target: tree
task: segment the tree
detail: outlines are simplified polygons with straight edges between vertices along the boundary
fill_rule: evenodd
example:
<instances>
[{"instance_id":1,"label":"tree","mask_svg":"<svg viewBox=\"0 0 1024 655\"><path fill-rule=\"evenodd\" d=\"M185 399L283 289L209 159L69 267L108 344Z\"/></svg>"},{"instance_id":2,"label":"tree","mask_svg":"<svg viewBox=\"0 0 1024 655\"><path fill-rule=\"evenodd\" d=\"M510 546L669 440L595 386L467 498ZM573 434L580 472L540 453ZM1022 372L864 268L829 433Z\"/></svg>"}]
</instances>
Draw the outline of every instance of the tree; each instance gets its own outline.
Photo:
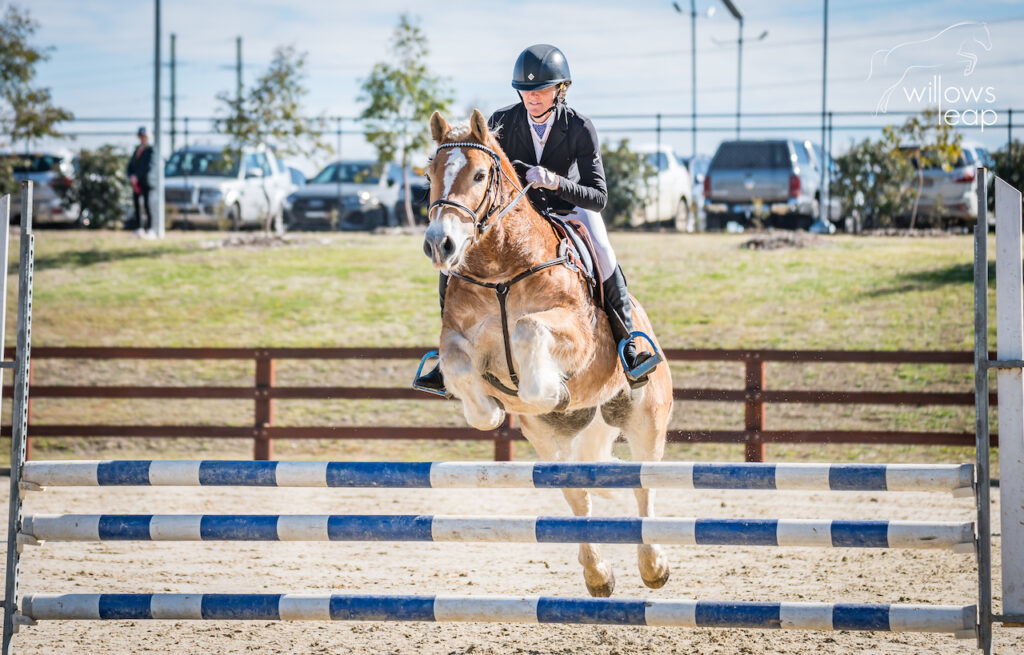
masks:
<instances>
[{"instance_id":1,"label":"tree","mask_svg":"<svg viewBox=\"0 0 1024 655\"><path fill-rule=\"evenodd\" d=\"M1015 139L1012 143L1000 150L993 153L994 164L993 172L1011 185L1018 189L1024 188L1024 143Z\"/></svg>"},{"instance_id":2,"label":"tree","mask_svg":"<svg viewBox=\"0 0 1024 655\"><path fill-rule=\"evenodd\" d=\"M621 139L614 149L602 143L602 158L606 177L608 200L605 211L610 224L629 224L629 218L645 204L645 192L648 181L655 171L645 155L629 150L629 139Z\"/></svg>"},{"instance_id":3,"label":"tree","mask_svg":"<svg viewBox=\"0 0 1024 655\"><path fill-rule=\"evenodd\" d=\"M918 206L923 186L923 170L932 167L948 168L960 154L960 136L932 110L927 110L919 116L910 116L902 126L885 126L880 140L865 139L854 145L844 154L836 158L837 176L832 188L842 204L844 215L851 216L859 227L885 227L895 225L897 217L909 215L909 228L914 229L917 220Z\"/></svg>"},{"instance_id":4,"label":"tree","mask_svg":"<svg viewBox=\"0 0 1024 655\"><path fill-rule=\"evenodd\" d=\"M425 63L429 52L427 38L410 14L402 14L392 36L391 48L394 58L392 62L377 62L362 86L362 94L358 101L368 103L360 115L366 122L365 139L377 149L379 166L384 167L397 158L401 164L406 224L412 226L414 221L412 210L408 169L412 155L425 149L432 142L428 122L434 111L447 112L454 99L441 77L431 75Z\"/></svg>"},{"instance_id":5,"label":"tree","mask_svg":"<svg viewBox=\"0 0 1024 655\"><path fill-rule=\"evenodd\" d=\"M912 202L914 170L908 157L900 151L900 138L897 130L887 125L880 140L865 139L854 145L844 154L836 158L837 177L833 183L832 190L841 202L843 216L851 216L856 226L853 231L858 231L862 228L875 228L893 225L897 216L907 211Z\"/></svg>"},{"instance_id":6,"label":"tree","mask_svg":"<svg viewBox=\"0 0 1024 655\"><path fill-rule=\"evenodd\" d=\"M303 117L302 103L309 90L305 86L307 52L298 52L293 46L276 48L272 62L266 72L257 79L254 85L239 96L226 92L218 93L217 98L222 105L221 116L215 122L215 130L230 137L224 156L229 160L239 156L242 149L266 144L272 146L278 156L334 152L324 137L328 119L323 115L311 118ZM272 221L281 217L268 214L265 218L265 230L270 231ZM281 229L279 222L275 227Z\"/></svg>"},{"instance_id":7,"label":"tree","mask_svg":"<svg viewBox=\"0 0 1024 655\"><path fill-rule=\"evenodd\" d=\"M70 187L60 187L63 204L67 207L77 206L79 210L79 221L84 226L99 228L115 222L124 216L124 208L128 201L126 172L127 156L110 145L106 145L94 150L82 150L79 155L76 175Z\"/></svg>"},{"instance_id":8,"label":"tree","mask_svg":"<svg viewBox=\"0 0 1024 655\"><path fill-rule=\"evenodd\" d=\"M32 86L36 64L49 58L49 48L39 48L29 44L38 27L28 11L11 4L0 20L0 132L9 137L11 148L17 141L27 141L47 136L63 136L55 127L59 122L72 120L72 112L54 105L48 88ZM17 192L17 184L13 177L13 160L5 159L0 165L0 194Z\"/></svg>"}]
</instances>

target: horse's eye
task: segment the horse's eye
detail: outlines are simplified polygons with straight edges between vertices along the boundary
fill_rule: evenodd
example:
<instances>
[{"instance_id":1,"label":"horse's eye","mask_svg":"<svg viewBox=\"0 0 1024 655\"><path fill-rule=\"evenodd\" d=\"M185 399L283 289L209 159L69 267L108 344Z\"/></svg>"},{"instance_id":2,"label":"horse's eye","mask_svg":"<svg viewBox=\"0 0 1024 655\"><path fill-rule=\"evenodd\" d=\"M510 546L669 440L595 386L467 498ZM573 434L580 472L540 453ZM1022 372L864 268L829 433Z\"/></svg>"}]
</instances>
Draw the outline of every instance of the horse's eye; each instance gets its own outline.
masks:
<instances>
[{"instance_id":1,"label":"horse's eye","mask_svg":"<svg viewBox=\"0 0 1024 655\"><path fill-rule=\"evenodd\" d=\"M486 175L483 171L478 171L474 176L474 181L477 182L481 182L485 180L486 179Z\"/></svg>"}]
</instances>

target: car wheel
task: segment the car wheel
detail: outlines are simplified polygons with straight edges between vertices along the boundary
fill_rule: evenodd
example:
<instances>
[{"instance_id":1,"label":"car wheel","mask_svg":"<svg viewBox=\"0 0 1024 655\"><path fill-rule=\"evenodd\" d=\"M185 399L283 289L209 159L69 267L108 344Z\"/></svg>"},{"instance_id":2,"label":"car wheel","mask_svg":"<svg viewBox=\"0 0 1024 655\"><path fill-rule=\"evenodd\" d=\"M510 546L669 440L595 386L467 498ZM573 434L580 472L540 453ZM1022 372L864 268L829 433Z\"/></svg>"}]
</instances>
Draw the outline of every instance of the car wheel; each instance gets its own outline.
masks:
<instances>
[{"instance_id":1,"label":"car wheel","mask_svg":"<svg viewBox=\"0 0 1024 655\"><path fill-rule=\"evenodd\" d=\"M689 204L686 198L684 197L679 200L674 217L674 230L681 232L693 232L694 228L692 221Z\"/></svg>"}]
</instances>

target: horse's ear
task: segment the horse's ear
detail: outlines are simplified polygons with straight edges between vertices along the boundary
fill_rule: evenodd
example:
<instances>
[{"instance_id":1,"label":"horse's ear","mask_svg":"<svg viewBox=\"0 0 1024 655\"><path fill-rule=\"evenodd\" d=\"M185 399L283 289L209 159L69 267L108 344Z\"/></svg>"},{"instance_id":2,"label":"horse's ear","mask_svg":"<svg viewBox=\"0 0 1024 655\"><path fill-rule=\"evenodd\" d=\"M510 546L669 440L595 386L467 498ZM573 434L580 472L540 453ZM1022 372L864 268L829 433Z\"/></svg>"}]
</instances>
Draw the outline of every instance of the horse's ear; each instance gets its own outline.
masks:
<instances>
[{"instance_id":1,"label":"horse's ear","mask_svg":"<svg viewBox=\"0 0 1024 655\"><path fill-rule=\"evenodd\" d=\"M433 138L436 143L440 144L448 133L450 129L450 125L442 115L436 110L431 117L430 122L430 126Z\"/></svg>"},{"instance_id":2,"label":"horse's ear","mask_svg":"<svg viewBox=\"0 0 1024 655\"><path fill-rule=\"evenodd\" d=\"M487 143L489 131L486 118L484 116L478 109L474 109L470 119L471 134L481 143Z\"/></svg>"}]
</instances>

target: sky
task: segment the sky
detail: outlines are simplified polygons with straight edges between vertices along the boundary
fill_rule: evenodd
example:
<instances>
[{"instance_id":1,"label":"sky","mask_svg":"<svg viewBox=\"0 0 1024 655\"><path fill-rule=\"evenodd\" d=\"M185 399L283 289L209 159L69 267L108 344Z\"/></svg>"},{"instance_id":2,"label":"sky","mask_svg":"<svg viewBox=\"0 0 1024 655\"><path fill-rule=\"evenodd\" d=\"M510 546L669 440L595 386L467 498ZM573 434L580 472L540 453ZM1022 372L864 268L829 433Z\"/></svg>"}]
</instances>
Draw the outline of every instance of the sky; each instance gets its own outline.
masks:
<instances>
[{"instance_id":1,"label":"sky","mask_svg":"<svg viewBox=\"0 0 1024 655\"><path fill-rule=\"evenodd\" d=\"M193 133L209 129L206 119L218 113L217 92L235 89L235 38L243 37L243 81L250 84L268 65L276 46L292 45L308 53L307 114L354 117L361 111L360 84L375 62L388 60L390 38L401 12L416 16L430 43L429 69L444 78L455 96L452 118L465 117L474 106L487 113L518 100L509 84L513 63L521 50L532 43L552 43L564 50L574 77L568 103L593 119L604 142L628 138L635 144L655 143L656 114L663 114L661 141L687 156L692 151L689 116L691 105L691 21L688 1L681 15L665 0L619 2L546 0L317 2L163 0L163 57L169 58L169 34L176 34L176 112L181 146L181 117L190 116L191 142L216 142L215 137ZM833 150L840 153L851 141L874 133L870 127L904 120L901 112L935 107L937 95L952 124L987 123L984 130L964 130L964 137L996 149L1006 142L1009 108L1018 108L1016 121L1024 123L1024 57L1017 46L1024 23L1024 3L1006 1L834 0L829 3L827 108L833 112ZM63 127L80 135L76 140L32 144L37 148L82 148L111 142L129 147L138 124L153 125L154 4L136 0L33 0L26 4L40 26L33 43L52 47L49 60L38 66L36 82L51 89L55 103L71 110L78 120ZM823 0L780 2L735 0L744 17L741 136L750 138L791 137L821 140L823 21ZM735 137L738 23L719 0L696 0L697 113L719 115L699 119L697 152L711 154L721 140ZM356 134L343 134L342 153L345 157L373 157L373 150ZM169 115L168 68L165 60L162 89L164 121ZM314 171L323 160L295 162ZM766 113L807 113L803 116L767 117ZM845 115L841 112L875 112L879 115ZM345 121L344 130L356 130L355 122Z\"/></svg>"}]
</instances>

